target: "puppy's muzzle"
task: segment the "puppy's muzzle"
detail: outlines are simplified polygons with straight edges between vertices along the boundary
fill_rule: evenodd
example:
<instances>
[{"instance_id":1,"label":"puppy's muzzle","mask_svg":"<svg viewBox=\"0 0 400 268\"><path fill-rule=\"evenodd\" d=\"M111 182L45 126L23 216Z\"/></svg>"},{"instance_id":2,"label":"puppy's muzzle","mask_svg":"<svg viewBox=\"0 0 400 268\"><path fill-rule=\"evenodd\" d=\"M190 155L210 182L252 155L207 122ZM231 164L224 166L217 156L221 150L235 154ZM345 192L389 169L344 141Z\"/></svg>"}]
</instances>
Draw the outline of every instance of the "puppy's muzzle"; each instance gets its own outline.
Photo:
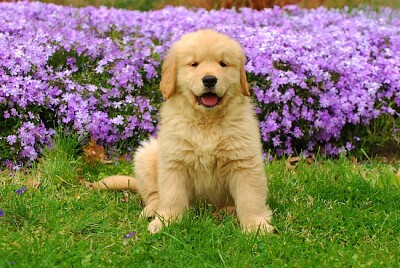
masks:
<instances>
[{"instance_id":1,"label":"puppy's muzzle","mask_svg":"<svg viewBox=\"0 0 400 268\"><path fill-rule=\"evenodd\" d=\"M216 85L217 81L217 77L216 77L212 75L207 75L202 78L203 85L207 88L211 89L212 88Z\"/></svg>"},{"instance_id":2,"label":"puppy's muzzle","mask_svg":"<svg viewBox=\"0 0 400 268\"><path fill-rule=\"evenodd\" d=\"M197 97L198 103L203 106L209 108L215 107L216 106L220 103L221 99L216 93L215 88L216 83L217 85L217 77L216 77L212 75L207 75L202 78L203 86L204 84L205 88L204 93L200 96Z\"/></svg>"}]
</instances>

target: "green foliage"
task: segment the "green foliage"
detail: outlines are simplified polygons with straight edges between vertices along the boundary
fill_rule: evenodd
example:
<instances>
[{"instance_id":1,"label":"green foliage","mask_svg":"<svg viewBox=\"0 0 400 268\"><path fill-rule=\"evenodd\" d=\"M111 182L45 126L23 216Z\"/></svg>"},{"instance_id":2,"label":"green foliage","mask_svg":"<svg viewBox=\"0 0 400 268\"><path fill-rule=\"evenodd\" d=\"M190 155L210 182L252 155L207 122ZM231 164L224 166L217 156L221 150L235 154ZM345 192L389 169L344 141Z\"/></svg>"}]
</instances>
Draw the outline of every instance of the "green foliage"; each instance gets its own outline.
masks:
<instances>
[{"instance_id":1,"label":"green foliage","mask_svg":"<svg viewBox=\"0 0 400 268\"><path fill-rule=\"evenodd\" d=\"M377 118L371 121L367 126L357 125L346 125L342 132L341 139L344 143L348 141L353 144L357 145L357 149L352 154L363 159L365 155L372 156L400 157L400 119L386 114L385 115L381 115ZM356 140L353 138L355 137L359 138Z\"/></svg>"},{"instance_id":2,"label":"green foliage","mask_svg":"<svg viewBox=\"0 0 400 268\"><path fill-rule=\"evenodd\" d=\"M42 176L45 182L51 184L70 184L77 180L77 172L78 164L76 159L78 150L81 146L81 140L77 134L66 134L60 129L57 133L55 137L53 146L45 149L43 153L43 159L39 162L38 167L42 174Z\"/></svg>"},{"instance_id":3,"label":"green foliage","mask_svg":"<svg viewBox=\"0 0 400 268\"><path fill-rule=\"evenodd\" d=\"M0 120L0 135L6 137L13 134L15 129L16 129L20 126L21 122L17 118L13 117L4 120ZM0 160L7 159L8 159L15 153L10 150L9 142L8 144L7 139L0 139ZM0 107L0 114L4 113L4 111L2 107Z\"/></svg>"}]
</instances>

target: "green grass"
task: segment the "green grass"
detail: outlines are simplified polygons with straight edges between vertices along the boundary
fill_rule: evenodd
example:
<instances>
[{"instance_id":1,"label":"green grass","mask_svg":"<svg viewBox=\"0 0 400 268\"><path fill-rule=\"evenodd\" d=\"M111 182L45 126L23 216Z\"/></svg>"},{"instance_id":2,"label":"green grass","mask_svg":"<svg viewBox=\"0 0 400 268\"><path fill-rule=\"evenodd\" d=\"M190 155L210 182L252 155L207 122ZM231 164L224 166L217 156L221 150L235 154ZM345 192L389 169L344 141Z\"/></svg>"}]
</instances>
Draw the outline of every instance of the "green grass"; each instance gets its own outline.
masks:
<instances>
[{"instance_id":1,"label":"green grass","mask_svg":"<svg viewBox=\"0 0 400 268\"><path fill-rule=\"evenodd\" d=\"M19 172L10 178L7 171L0 172L0 208L5 213L0 219L0 267L98 267L103 266L126 267L261 267L265 266L280 267L349 267L380 266L397 267L400 262L400 179L396 174L400 164L384 164L379 162L356 164L345 158L335 160L323 159L311 164L301 161L295 169L287 169L285 160L276 160L265 166L269 175L270 205L275 212L273 223L279 233L265 236L241 234L235 216L222 214L218 217L213 217L213 208L205 205L191 209L184 217L182 221L164 229L161 234L150 235L146 229L149 222L138 217L141 210L140 197L134 193L90 191L78 182L83 178L94 181L108 174L128 174L132 172L131 163L125 162L90 165L85 163L79 155L75 138L60 136L53 149L46 151L45 156L35 168ZM18 196L16 191L26 179L40 180L43 184L37 189L30 188ZM131 232L136 233L133 237L123 238Z\"/></svg>"}]
</instances>

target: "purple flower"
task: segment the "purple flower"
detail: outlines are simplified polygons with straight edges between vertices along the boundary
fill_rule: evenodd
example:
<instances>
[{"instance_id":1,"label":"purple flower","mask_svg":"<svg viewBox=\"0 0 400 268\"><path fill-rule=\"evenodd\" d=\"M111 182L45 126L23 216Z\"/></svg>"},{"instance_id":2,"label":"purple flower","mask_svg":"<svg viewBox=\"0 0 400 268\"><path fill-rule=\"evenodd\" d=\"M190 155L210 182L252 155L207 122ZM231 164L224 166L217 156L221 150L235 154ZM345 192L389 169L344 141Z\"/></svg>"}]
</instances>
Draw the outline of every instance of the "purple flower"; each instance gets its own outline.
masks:
<instances>
[{"instance_id":1,"label":"purple flower","mask_svg":"<svg viewBox=\"0 0 400 268\"><path fill-rule=\"evenodd\" d=\"M345 133L355 126L365 127L381 116L399 117L400 100L400 20L395 11L387 8L377 11L356 9L346 12L322 7L310 10L292 6L258 11L246 8L236 10L192 10L181 7L172 7L146 12L89 7L75 8L35 2L24 1L14 3L0 2L0 105L4 108L0 115L0 125L7 125L0 129L0 147L11 154L0 160L3 165L8 158L14 163L24 163L36 160L53 139L54 131L49 126L59 125L82 136L90 136L105 145L126 144L130 146L139 144L142 139L157 133L158 112L161 96L158 90L161 62L172 43L185 33L203 28L211 28L228 35L240 42L248 59L245 67L252 85L264 148L272 153L288 154L306 150L309 154L321 147L326 154L337 154L355 148L359 144L345 138L360 133Z\"/></svg>"},{"instance_id":2,"label":"purple flower","mask_svg":"<svg viewBox=\"0 0 400 268\"><path fill-rule=\"evenodd\" d=\"M135 233L133 232L129 232L128 234L123 236L124 239L128 239L135 236Z\"/></svg>"},{"instance_id":3,"label":"purple flower","mask_svg":"<svg viewBox=\"0 0 400 268\"><path fill-rule=\"evenodd\" d=\"M4 212L3 209L0 209L0 217L3 217L4 216Z\"/></svg>"},{"instance_id":4,"label":"purple flower","mask_svg":"<svg viewBox=\"0 0 400 268\"><path fill-rule=\"evenodd\" d=\"M20 196L26 191L29 189L27 187L23 187L21 188L17 190L16 189L16 194Z\"/></svg>"},{"instance_id":5,"label":"purple flower","mask_svg":"<svg viewBox=\"0 0 400 268\"><path fill-rule=\"evenodd\" d=\"M278 136L276 136L272 138L273 144L275 147L278 147L281 143L280 137Z\"/></svg>"},{"instance_id":6,"label":"purple flower","mask_svg":"<svg viewBox=\"0 0 400 268\"><path fill-rule=\"evenodd\" d=\"M15 135L11 135L7 136L7 142L11 145L15 144L17 140L17 136Z\"/></svg>"}]
</instances>

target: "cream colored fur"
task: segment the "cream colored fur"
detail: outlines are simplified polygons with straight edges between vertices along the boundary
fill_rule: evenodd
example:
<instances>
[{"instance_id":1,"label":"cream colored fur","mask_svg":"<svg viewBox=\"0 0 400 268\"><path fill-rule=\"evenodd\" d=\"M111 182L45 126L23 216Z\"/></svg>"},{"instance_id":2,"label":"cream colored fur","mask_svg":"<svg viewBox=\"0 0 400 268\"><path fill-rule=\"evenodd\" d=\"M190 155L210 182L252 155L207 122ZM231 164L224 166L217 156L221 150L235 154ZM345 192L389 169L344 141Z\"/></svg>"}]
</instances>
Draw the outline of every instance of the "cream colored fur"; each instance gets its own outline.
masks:
<instances>
[{"instance_id":1,"label":"cream colored fur","mask_svg":"<svg viewBox=\"0 0 400 268\"><path fill-rule=\"evenodd\" d=\"M245 57L239 44L228 37L210 30L202 30L185 35L171 47L163 65L162 72L161 90L166 100L160 111L160 128L157 139L151 139L138 149L134 158L137 189L146 205L141 216L148 217L156 217L149 223L149 230L153 233L160 231L163 226L180 219L190 205L203 201L219 206L235 206L237 215L243 230L252 231L270 232L274 229L270 224L272 213L266 204L267 198L267 188L259 130L252 103L250 98L244 69ZM222 98L220 103L211 109L198 104L197 98L206 90L201 79L206 75L213 75L218 79L215 88L216 94ZM126 180L126 176L120 178L114 176L113 180ZM227 65L221 67L221 62ZM196 62L198 66L191 66Z\"/></svg>"}]
</instances>

